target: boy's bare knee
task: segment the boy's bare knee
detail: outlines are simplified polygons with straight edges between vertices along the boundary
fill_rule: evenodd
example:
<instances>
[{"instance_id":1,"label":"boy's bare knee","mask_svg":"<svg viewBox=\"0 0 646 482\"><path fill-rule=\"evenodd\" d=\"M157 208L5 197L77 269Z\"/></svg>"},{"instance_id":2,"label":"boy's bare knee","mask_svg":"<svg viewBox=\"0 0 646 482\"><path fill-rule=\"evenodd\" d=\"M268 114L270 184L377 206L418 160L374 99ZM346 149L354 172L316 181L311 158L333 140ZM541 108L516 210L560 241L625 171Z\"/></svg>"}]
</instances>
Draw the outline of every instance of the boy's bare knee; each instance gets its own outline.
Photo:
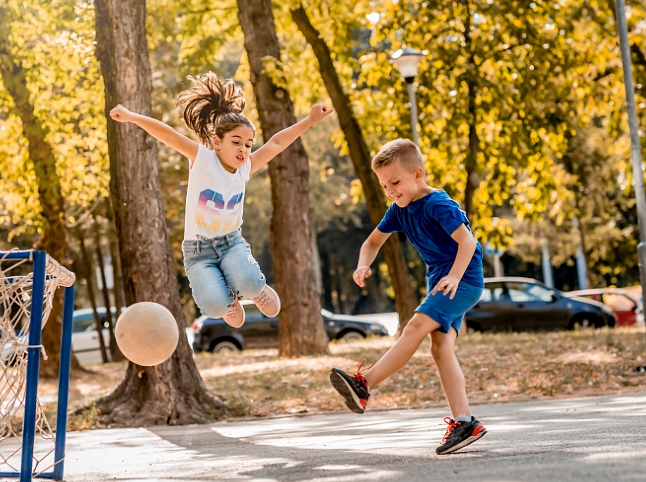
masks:
<instances>
[{"instance_id":1,"label":"boy's bare knee","mask_svg":"<svg viewBox=\"0 0 646 482\"><path fill-rule=\"evenodd\" d=\"M431 343L431 354L434 360L436 361L440 361L444 358L446 357L449 352L449 351L445 345L441 344Z\"/></svg>"},{"instance_id":2,"label":"boy's bare knee","mask_svg":"<svg viewBox=\"0 0 646 482\"><path fill-rule=\"evenodd\" d=\"M422 313L416 312L407 324L403 331L402 336L407 335L415 336L415 338L423 337L437 329L440 325L427 315Z\"/></svg>"},{"instance_id":3,"label":"boy's bare knee","mask_svg":"<svg viewBox=\"0 0 646 482\"><path fill-rule=\"evenodd\" d=\"M429 332L422 333L426 330L425 324L421 318L417 314L412 317L406 325L401 335L413 335L417 336L426 334Z\"/></svg>"}]
</instances>

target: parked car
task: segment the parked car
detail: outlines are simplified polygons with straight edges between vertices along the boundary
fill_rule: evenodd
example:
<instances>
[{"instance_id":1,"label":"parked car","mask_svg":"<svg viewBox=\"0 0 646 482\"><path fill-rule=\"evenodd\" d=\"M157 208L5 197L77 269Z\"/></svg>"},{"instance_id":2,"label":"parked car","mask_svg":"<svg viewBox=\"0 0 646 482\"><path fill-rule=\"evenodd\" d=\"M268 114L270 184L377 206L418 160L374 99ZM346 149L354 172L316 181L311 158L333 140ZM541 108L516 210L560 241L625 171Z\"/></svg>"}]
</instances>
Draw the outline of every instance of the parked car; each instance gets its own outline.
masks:
<instances>
[{"instance_id":1,"label":"parked car","mask_svg":"<svg viewBox=\"0 0 646 482\"><path fill-rule=\"evenodd\" d=\"M249 348L258 348L277 347L279 342L278 333L278 318L268 318L261 313L251 300L241 300L246 314L245 324L240 328L236 329L231 327L221 318L211 318L203 315L195 321L193 326L194 332L193 348L196 353L204 351L218 353L229 351L237 351ZM387 330L384 326L378 323L366 321L350 315L336 315L323 309L321 313L326 333L330 340L339 340L350 341L359 340L369 336L388 336Z\"/></svg>"},{"instance_id":2,"label":"parked car","mask_svg":"<svg viewBox=\"0 0 646 482\"><path fill-rule=\"evenodd\" d=\"M581 298L569 298L560 291L546 286L536 279L513 277L485 278L485 287L481 298L477 305L466 314L467 331L531 331L567 329L610 326L615 327L616 318L612 310L602 303Z\"/></svg>"},{"instance_id":3,"label":"parked car","mask_svg":"<svg viewBox=\"0 0 646 482\"><path fill-rule=\"evenodd\" d=\"M641 301L625 290L610 288L600 288L596 289L577 290L563 293L567 297L585 298L603 303L612 309L617 319L617 326L633 326L641 323L643 319L643 307Z\"/></svg>"},{"instance_id":4,"label":"parked car","mask_svg":"<svg viewBox=\"0 0 646 482\"><path fill-rule=\"evenodd\" d=\"M95 364L102 363L100 347L92 308L87 308L73 311L72 340L72 349L78 360L82 364ZM109 342L109 332L106 317L106 307L98 307L97 312L103 325L103 338L107 346ZM11 362L9 359L14 350L11 343L3 343L1 357L2 361L7 362ZM28 332L18 338L21 344L28 345ZM116 322L116 308L112 306L111 311L113 318L113 322Z\"/></svg>"},{"instance_id":5,"label":"parked car","mask_svg":"<svg viewBox=\"0 0 646 482\"><path fill-rule=\"evenodd\" d=\"M72 339L72 345L73 351L81 365L103 363L100 350L100 345L92 308L78 309L73 311ZM104 342L108 351L108 357L110 360L110 355L108 347L109 343L109 331L107 321L107 311L105 307L97 307L97 312L103 326L102 332ZM116 307L111 307L111 311L113 323L116 323Z\"/></svg>"}]
</instances>

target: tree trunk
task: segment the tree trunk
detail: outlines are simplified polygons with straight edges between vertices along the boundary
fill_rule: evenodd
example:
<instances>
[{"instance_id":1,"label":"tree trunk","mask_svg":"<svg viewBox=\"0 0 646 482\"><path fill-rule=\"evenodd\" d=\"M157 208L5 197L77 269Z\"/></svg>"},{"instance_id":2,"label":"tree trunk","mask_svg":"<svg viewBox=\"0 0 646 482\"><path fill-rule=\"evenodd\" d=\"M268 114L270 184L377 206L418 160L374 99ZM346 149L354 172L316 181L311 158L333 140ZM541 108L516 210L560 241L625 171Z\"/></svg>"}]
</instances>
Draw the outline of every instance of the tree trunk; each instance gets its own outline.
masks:
<instances>
[{"instance_id":1,"label":"tree trunk","mask_svg":"<svg viewBox=\"0 0 646 482\"><path fill-rule=\"evenodd\" d=\"M318 60L320 73L335 108L357 176L362 184L364 194L370 217L374 227L380 222L386 210L386 202L377 178L371 169L371 156L357 119L354 114L351 102L342 85L333 63L329 48L318 32L312 25L305 10L301 7L291 10L292 18L312 48ZM382 248L384 258L387 265L395 293L395 305L400 318L400 331L412 316L418 304L418 298L415 292L402 247L397 236L391 236Z\"/></svg>"},{"instance_id":2,"label":"tree trunk","mask_svg":"<svg viewBox=\"0 0 646 482\"><path fill-rule=\"evenodd\" d=\"M472 70L467 81L468 89L468 105L469 147L467 152L465 164L466 174L466 182L464 198L464 208L468 219L471 223L474 213L474 195L478 185L477 165L480 146L480 140L477 134L476 128L477 122L477 108L476 104L477 92L477 78L476 74L477 64L471 48L472 41L471 36L471 12L468 0L462 0L467 9L467 14L465 19L464 30L466 49L471 52L469 60L469 64Z\"/></svg>"},{"instance_id":3,"label":"tree trunk","mask_svg":"<svg viewBox=\"0 0 646 482\"><path fill-rule=\"evenodd\" d=\"M118 234L126 300L129 305L141 301L152 301L167 307L177 319L180 338L177 349L169 360L155 367L142 367L129 363L124 377L119 386L110 394L96 401L105 424L128 426L199 423L208 421L221 414L226 407L224 403L207 391L195 364L186 336L184 315L181 308L161 193L155 140L133 124L120 124L109 120L107 126L111 180L110 189ZM105 114L108 119L111 107L120 103L141 114L151 115L151 72L146 41L145 2L140 0L96 0L97 53L105 86Z\"/></svg>"},{"instance_id":4,"label":"tree trunk","mask_svg":"<svg viewBox=\"0 0 646 482\"><path fill-rule=\"evenodd\" d=\"M19 59L15 58L12 53L12 47L9 41L9 19L5 8L0 6L0 76L6 89L13 100L15 109L22 122L23 135L28 142L29 157L32 162L38 187L38 199L43 220L43 232L37 248L44 250L53 258L68 269L72 266L67 254L68 244L65 222L64 200L62 195L60 178L56 170L56 160L52 147L48 142L48 128L36 117L27 85L27 73ZM45 378L58 378L62 327L63 291L57 289L49 319L43 329L42 342L48 357L41 361L40 375ZM72 354L72 370L80 367L76 357Z\"/></svg>"},{"instance_id":5,"label":"tree trunk","mask_svg":"<svg viewBox=\"0 0 646 482\"><path fill-rule=\"evenodd\" d=\"M126 305L123 298L122 279L121 268L119 254L118 242L115 235L111 232L109 235L109 245L113 269L114 287L113 291L114 295L116 313L115 314L115 320L118 320L121 313L121 308ZM124 359L124 357L119 348L113 355L113 361L120 361ZM113 343L116 345L116 339L113 332L111 335L115 340L110 339L110 347Z\"/></svg>"},{"instance_id":6,"label":"tree trunk","mask_svg":"<svg viewBox=\"0 0 646 482\"><path fill-rule=\"evenodd\" d=\"M107 236L109 244L110 254L112 260L114 284L114 296L116 311L116 319L118 319L121 313L121 309L125 306L125 302L122 285L122 273L118 242L115 224L115 218L111 202L106 199L105 206L105 210L109 228Z\"/></svg>"},{"instance_id":7,"label":"tree trunk","mask_svg":"<svg viewBox=\"0 0 646 482\"><path fill-rule=\"evenodd\" d=\"M93 227L93 231L95 242L95 248L97 260L101 277L102 287L102 293L104 302L104 306L106 310L106 321L108 328L109 337L108 344L111 359L115 359L115 355L119 350L116 340L114 329L114 326L117 320L113 320L111 309L111 304L107 282L104 259L101 241L101 235L99 225L97 221L95 221Z\"/></svg>"},{"instance_id":8,"label":"tree trunk","mask_svg":"<svg viewBox=\"0 0 646 482\"><path fill-rule=\"evenodd\" d=\"M98 337L101 356L103 363L107 363L110 361L108 357L105 341L103 337L103 326L97 309L96 298L94 287L94 280L93 273L94 267L85 244L84 230L79 229L77 237L79 242L82 258L82 263L84 267L84 277L86 281L88 296L93 312L94 319Z\"/></svg>"},{"instance_id":9,"label":"tree trunk","mask_svg":"<svg viewBox=\"0 0 646 482\"><path fill-rule=\"evenodd\" d=\"M465 167L467 175L464 198L464 207L467 217L471 223L473 219L474 211L474 195L478 185L477 166L477 158L479 150L479 139L476 129L477 117L475 101L476 97L476 87L475 82L469 80L468 86L469 136L469 146L466 157Z\"/></svg>"},{"instance_id":10,"label":"tree trunk","mask_svg":"<svg viewBox=\"0 0 646 482\"><path fill-rule=\"evenodd\" d=\"M282 309L279 321L279 355L285 356L314 355L328 353L328 342L323 325L320 310L320 295L316 288L316 276L312 261L313 257L309 194L309 173L308 158L299 139L269 164L273 209L269 235L277 290L282 299ZM288 92L274 84L271 78L264 71L263 58L275 58L279 66L280 52L270 0L238 0L238 12L251 71L251 78L263 134L265 141L278 132L296 122L292 103Z\"/></svg>"}]
</instances>

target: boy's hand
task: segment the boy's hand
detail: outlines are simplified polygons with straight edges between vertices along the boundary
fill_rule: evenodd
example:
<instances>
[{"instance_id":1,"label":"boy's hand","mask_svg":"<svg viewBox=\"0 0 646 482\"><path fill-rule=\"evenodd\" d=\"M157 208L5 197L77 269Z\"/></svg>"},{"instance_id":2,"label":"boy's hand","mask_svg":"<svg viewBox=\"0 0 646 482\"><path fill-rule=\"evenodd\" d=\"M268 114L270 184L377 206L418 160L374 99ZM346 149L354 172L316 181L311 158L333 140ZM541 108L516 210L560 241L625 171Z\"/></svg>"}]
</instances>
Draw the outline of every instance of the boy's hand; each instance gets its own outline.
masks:
<instances>
[{"instance_id":1,"label":"boy's hand","mask_svg":"<svg viewBox=\"0 0 646 482\"><path fill-rule=\"evenodd\" d=\"M120 104L111 109L109 114L112 119L118 122L125 122L129 121L129 116L132 112Z\"/></svg>"},{"instance_id":2,"label":"boy's hand","mask_svg":"<svg viewBox=\"0 0 646 482\"><path fill-rule=\"evenodd\" d=\"M446 276L440 279L440 280L434 288L431 293L434 296L441 291L445 297L448 293L450 299L453 299L458 288L459 281L456 277L452 276Z\"/></svg>"},{"instance_id":3,"label":"boy's hand","mask_svg":"<svg viewBox=\"0 0 646 482\"><path fill-rule=\"evenodd\" d=\"M365 286L365 279L371 276L372 272L369 266L358 266L353 275L353 279L358 286L363 287Z\"/></svg>"},{"instance_id":4,"label":"boy's hand","mask_svg":"<svg viewBox=\"0 0 646 482\"><path fill-rule=\"evenodd\" d=\"M311 108L309 115L309 118L316 123L331 114L334 110L333 108L329 108L324 104L314 104Z\"/></svg>"}]
</instances>

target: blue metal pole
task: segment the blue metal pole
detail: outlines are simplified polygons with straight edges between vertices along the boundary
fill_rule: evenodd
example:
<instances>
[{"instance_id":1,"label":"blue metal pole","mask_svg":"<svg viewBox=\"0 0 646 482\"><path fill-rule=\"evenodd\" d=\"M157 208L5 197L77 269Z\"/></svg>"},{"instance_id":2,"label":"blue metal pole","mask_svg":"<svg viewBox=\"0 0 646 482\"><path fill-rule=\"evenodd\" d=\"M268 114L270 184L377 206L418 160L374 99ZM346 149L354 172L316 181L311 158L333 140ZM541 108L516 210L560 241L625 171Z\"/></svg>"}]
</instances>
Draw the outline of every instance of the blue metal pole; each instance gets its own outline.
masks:
<instances>
[{"instance_id":1,"label":"blue metal pole","mask_svg":"<svg viewBox=\"0 0 646 482\"><path fill-rule=\"evenodd\" d=\"M30 322L29 329L29 340L27 368L27 379L25 403L25 410L23 422L23 439L20 482L30 482L32 478L33 456L36 420L36 409L40 359L42 335L42 321L44 298L45 270L47 254L43 251L33 251L33 277Z\"/></svg>"},{"instance_id":2,"label":"blue metal pole","mask_svg":"<svg viewBox=\"0 0 646 482\"><path fill-rule=\"evenodd\" d=\"M58 392L57 418L56 429L55 456L55 464L53 472L53 479L62 481L64 473L64 464L66 437L67 416L72 345L72 333L74 302L75 285L65 289L64 306L62 326L61 347Z\"/></svg>"}]
</instances>

